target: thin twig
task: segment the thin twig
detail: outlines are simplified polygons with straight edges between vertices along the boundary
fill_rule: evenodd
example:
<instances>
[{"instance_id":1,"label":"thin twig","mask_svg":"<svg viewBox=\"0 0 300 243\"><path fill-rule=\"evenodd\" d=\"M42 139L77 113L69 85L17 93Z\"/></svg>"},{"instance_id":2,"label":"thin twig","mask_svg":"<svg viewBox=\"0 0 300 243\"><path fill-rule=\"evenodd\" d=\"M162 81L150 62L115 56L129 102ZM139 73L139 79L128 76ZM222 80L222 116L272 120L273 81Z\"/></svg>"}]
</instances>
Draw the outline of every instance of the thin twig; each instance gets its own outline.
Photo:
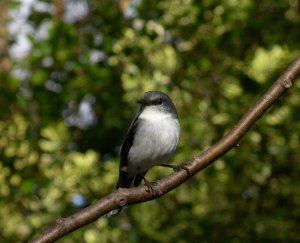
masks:
<instances>
[{"instance_id":1,"label":"thin twig","mask_svg":"<svg viewBox=\"0 0 300 243\"><path fill-rule=\"evenodd\" d=\"M92 205L66 218L61 218L57 220L55 224L37 237L33 242L52 242L73 231L81 227L93 222L110 211L121 206L129 205L155 199L163 195L177 187L212 163L217 159L233 148L238 146L239 141L254 124L274 103L287 89L291 87L292 83L300 73L300 57L298 57L268 90L248 111L240 120L229 133L215 144L198 156L184 165L189 170L188 174L186 170L181 170L173 173L157 182L157 186L155 186L153 194L146 192L145 187L137 187L126 189L120 189L107 196L104 197Z\"/></svg>"}]
</instances>

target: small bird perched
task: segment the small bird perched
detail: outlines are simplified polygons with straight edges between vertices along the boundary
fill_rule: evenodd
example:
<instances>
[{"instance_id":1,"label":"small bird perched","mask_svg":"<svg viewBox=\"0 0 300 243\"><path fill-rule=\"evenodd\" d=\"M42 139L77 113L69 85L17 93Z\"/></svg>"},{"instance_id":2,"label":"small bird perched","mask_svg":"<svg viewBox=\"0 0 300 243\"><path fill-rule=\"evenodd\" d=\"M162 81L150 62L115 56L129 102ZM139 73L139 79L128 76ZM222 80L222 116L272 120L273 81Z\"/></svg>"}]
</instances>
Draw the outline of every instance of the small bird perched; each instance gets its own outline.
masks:
<instances>
[{"instance_id":1,"label":"small bird perched","mask_svg":"<svg viewBox=\"0 0 300 243\"><path fill-rule=\"evenodd\" d=\"M119 172L119 179L117 184L117 188L129 188L133 181L134 186L138 186L144 178L145 183L149 190L152 190L151 184L144 177L148 170L154 166L165 166L173 168L173 166L165 164L173 155L177 146L180 134L180 127L176 109L172 101L169 96L159 91L150 91L145 93L139 102L141 105L140 110L133 120L129 128L121 149L121 154Z\"/></svg>"}]
</instances>

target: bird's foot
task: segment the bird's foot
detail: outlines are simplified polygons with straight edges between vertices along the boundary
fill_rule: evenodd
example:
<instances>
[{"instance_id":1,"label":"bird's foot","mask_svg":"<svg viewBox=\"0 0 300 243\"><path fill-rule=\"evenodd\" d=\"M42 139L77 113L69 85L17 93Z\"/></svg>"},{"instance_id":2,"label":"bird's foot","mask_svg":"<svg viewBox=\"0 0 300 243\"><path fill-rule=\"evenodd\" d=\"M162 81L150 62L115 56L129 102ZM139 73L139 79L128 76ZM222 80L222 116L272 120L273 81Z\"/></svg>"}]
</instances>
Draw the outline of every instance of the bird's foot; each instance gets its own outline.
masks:
<instances>
[{"instance_id":1,"label":"bird's foot","mask_svg":"<svg viewBox=\"0 0 300 243\"><path fill-rule=\"evenodd\" d=\"M188 177L189 175L190 177L191 173L188 167L188 163L184 162L182 164L175 166L173 170L174 170L174 172L180 171L180 170L184 169L187 173Z\"/></svg>"},{"instance_id":2,"label":"bird's foot","mask_svg":"<svg viewBox=\"0 0 300 243\"><path fill-rule=\"evenodd\" d=\"M158 186L157 182L151 182L144 177L143 180L144 178L144 182L146 187L145 191L146 189L146 192L154 194L155 189L154 187Z\"/></svg>"},{"instance_id":3,"label":"bird's foot","mask_svg":"<svg viewBox=\"0 0 300 243\"><path fill-rule=\"evenodd\" d=\"M161 165L161 166L166 167L172 168L174 172L177 172L183 169L187 172L188 176L192 175L191 174L191 173L187 166L188 166L188 163L184 162L182 164L178 165L174 165L164 164L166 163L162 164Z\"/></svg>"}]
</instances>

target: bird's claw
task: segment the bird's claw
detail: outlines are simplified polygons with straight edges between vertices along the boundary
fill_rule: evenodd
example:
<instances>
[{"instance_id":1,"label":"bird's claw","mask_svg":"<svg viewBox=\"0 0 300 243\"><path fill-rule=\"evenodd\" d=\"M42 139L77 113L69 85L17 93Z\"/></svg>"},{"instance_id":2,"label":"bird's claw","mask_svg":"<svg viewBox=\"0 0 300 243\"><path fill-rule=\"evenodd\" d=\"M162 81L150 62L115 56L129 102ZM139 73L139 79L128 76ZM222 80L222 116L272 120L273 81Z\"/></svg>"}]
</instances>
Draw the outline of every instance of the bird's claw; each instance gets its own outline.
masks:
<instances>
[{"instance_id":1,"label":"bird's claw","mask_svg":"<svg viewBox=\"0 0 300 243\"><path fill-rule=\"evenodd\" d=\"M179 165L172 165L164 163L159 166L161 166L165 167L172 168L174 172L177 172L181 170L182 169L184 169L187 173L189 177L191 174L191 173L188 167L187 168L188 164L189 163L185 162Z\"/></svg>"},{"instance_id":2,"label":"bird's claw","mask_svg":"<svg viewBox=\"0 0 300 243\"><path fill-rule=\"evenodd\" d=\"M146 192L154 194L155 189L153 188L157 186L158 186L157 182L151 182L147 180L145 180Z\"/></svg>"},{"instance_id":3,"label":"bird's claw","mask_svg":"<svg viewBox=\"0 0 300 243\"><path fill-rule=\"evenodd\" d=\"M174 172L177 172L183 169L187 172L188 176L192 175L191 174L191 173L188 167L187 168L188 163L185 162L181 164L173 167Z\"/></svg>"}]
</instances>

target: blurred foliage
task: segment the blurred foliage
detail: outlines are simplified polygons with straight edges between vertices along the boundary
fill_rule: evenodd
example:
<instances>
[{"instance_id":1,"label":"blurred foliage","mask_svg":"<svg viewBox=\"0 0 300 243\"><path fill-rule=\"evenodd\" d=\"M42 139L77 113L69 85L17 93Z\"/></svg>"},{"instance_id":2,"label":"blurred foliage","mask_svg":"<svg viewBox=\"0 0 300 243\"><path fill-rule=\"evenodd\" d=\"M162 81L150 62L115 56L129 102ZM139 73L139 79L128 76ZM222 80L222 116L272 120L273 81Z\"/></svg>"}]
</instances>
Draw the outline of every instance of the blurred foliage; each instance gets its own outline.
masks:
<instances>
[{"instance_id":1,"label":"blurred foliage","mask_svg":"<svg viewBox=\"0 0 300 243\"><path fill-rule=\"evenodd\" d=\"M28 7L23 24L18 26L14 33L11 29L26 1L1 2L0 27L0 108L0 242L25 242L38 234L59 217L68 216L114 190L118 171L118 152L128 126L137 108L135 102L146 90L162 90L172 97L178 109L182 130L180 145L171 163L179 163L195 156L223 136L300 52L299 43L300 6L298 0L284 1L225 0L217 1L167 0L163 1L127 0L112 1L36 0ZM117 217L103 218L64 237L60 242L294 242L300 242L300 149L300 80L285 94L244 138L239 146L204 171L162 198L154 201L128 207ZM30 44L29 52L24 56L13 55L13 49L19 46L18 35L25 29L30 29L24 37ZM172 171L155 167L148 176L153 180L160 178Z\"/></svg>"}]
</instances>

